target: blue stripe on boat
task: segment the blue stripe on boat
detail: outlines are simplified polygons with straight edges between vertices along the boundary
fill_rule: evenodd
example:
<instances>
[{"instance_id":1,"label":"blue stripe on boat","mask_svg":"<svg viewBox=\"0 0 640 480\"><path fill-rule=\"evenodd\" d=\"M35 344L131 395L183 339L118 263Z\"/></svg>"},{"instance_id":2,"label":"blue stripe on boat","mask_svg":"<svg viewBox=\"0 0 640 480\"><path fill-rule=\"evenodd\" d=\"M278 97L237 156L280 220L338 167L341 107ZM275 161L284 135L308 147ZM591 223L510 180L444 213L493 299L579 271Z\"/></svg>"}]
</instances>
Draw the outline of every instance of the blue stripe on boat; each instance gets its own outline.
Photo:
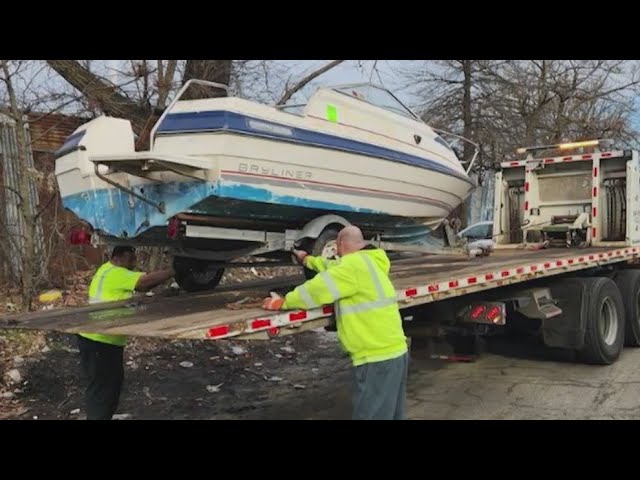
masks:
<instances>
[{"instance_id":1,"label":"blue stripe on boat","mask_svg":"<svg viewBox=\"0 0 640 480\"><path fill-rule=\"evenodd\" d=\"M351 152L375 157L419 167L458 178L474 186L473 182L464 175L446 166L431 160L382 147L333 135L302 129L283 124L276 123L227 111L205 111L201 112L188 112L168 114L163 120L156 131L156 134L166 134L188 132L226 131L276 139L285 141Z\"/></svg>"}]
</instances>

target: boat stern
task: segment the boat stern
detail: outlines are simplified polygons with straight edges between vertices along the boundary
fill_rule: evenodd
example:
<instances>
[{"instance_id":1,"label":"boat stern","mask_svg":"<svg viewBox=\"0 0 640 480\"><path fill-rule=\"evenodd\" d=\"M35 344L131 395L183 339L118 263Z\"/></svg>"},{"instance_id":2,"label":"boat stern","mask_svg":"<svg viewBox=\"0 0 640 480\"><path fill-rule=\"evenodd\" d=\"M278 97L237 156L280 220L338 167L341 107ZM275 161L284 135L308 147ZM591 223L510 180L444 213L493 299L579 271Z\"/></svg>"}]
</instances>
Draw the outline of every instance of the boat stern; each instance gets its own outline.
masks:
<instances>
[{"instance_id":1,"label":"boat stern","mask_svg":"<svg viewBox=\"0 0 640 480\"><path fill-rule=\"evenodd\" d=\"M86 123L74 131L56 153L55 174L63 205L92 227L99 235L130 239L150 230L164 230L173 215L185 211L210 195L216 195L218 187L215 171L207 168L208 162L195 158L181 158L135 151L135 138L129 120L101 116Z\"/></svg>"}]
</instances>

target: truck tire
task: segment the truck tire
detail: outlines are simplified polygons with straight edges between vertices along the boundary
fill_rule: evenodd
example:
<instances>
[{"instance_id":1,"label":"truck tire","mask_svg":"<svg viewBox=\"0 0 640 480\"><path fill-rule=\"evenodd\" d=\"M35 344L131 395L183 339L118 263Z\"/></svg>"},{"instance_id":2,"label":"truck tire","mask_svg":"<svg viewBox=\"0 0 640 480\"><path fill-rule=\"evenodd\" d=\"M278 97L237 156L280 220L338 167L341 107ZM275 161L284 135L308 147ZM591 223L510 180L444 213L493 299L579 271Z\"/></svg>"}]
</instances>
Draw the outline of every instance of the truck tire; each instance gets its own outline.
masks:
<instances>
[{"instance_id":1,"label":"truck tire","mask_svg":"<svg viewBox=\"0 0 640 480\"><path fill-rule=\"evenodd\" d=\"M185 257L175 257L173 262L176 273L175 280L182 289L188 292L195 292L213 290L220 282L224 273L224 269L218 268L210 268L210 263L205 260L196 259Z\"/></svg>"},{"instance_id":2,"label":"truck tire","mask_svg":"<svg viewBox=\"0 0 640 480\"><path fill-rule=\"evenodd\" d=\"M625 333L625 346L632 347L640 347L640 271L631 269L627 270L622 270L615 272L613 278L619 289L624 302L626 324Z\"/></svg>"},{"instance_id":3,"label":"truck tire","mask_svg":"<svg viewBox=\"0 0 640 480\"><path fill-rule=\"evenodd\" d=\"M305 249L310 255L317 256L322 256L329 259L332 254L337 255L336 245L336 241L339 231L339 229L333 226L328 226L313 243L313 247ZM303 266L304 270L304 274L307 279L313 278L318 273Z\"/></svg>"},{"instance_id":4,"label":"truck tire","mask_svg":"<svg viewBox=\"0 0 640 480\"><path fill-rule=\"evenodd\" d=\"M585 310L585 335L584 346L577 354L583 362L591 364L608 365L614 363L618 358L624 346L625 322L625 310L621 294L615 282L609 278L604 277L584 278L583 280L586 284L585 301L588 302Z\"/></svg>"}]
</instances>

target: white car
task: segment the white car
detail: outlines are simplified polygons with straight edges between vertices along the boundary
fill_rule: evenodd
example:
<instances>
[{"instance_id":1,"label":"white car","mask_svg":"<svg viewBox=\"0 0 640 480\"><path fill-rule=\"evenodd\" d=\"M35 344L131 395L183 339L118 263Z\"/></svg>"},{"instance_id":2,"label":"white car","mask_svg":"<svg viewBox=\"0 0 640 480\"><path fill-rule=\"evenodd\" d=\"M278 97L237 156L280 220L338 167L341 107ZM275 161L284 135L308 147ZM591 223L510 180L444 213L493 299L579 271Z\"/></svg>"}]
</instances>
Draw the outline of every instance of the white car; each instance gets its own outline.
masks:
<instances>
[{"instance_id":1,"label":"white car","mask_svg":"<svg viewBox=\"0 0 640 480\"><path fill-rule=\"evenodd\" d=\"M471 225L460 231L457 235L460 239L465 238L468 243L468 247L470 250L479 249L483 251L483 254L487 254L495 249L495 245L493 238L493 221L482 221Z\"/></svg>"}]
</instances>

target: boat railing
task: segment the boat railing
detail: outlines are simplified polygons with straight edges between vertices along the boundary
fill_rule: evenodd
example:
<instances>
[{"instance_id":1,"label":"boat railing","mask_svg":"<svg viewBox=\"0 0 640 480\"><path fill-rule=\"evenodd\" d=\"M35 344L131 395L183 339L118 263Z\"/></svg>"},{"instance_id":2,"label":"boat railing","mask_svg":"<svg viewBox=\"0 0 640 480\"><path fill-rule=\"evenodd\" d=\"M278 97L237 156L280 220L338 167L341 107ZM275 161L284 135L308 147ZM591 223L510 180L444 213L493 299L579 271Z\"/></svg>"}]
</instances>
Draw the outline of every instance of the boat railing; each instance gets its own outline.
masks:
<instances>
[{"instance_id":1,"label":"boat railing","mask_svg":"<svg viewBox=\"0 0 640 480\"><path fill-rule=\"evenodd\" d=\"M470 144L474 147L474 153L472 157L469 161L459 161L463 165L468 164L466 171L467 175L469 174L476 160L479 153L479 145L463 136L452 133L444 130L438 129L431 127L433 130L439 134L452 136L457 139Z\"/></svg>"},{"instance_id":2,"label":"boat railing","mask_svg":"<svg viewBox=\"0 0 640 480\"><path fill-rule=\"evenodd\" d=\"M190 79L179 89L174 98L155 124L150 133L150 149L153 149L153 147L155 136L155 132L164 119L170 112L174 106L181 98L187 90L190 87L195 84L217 88L225 91L228 97L230 94L230 90L228 86L220 83L197 79Z\"/></svg>"}]
</instances>

